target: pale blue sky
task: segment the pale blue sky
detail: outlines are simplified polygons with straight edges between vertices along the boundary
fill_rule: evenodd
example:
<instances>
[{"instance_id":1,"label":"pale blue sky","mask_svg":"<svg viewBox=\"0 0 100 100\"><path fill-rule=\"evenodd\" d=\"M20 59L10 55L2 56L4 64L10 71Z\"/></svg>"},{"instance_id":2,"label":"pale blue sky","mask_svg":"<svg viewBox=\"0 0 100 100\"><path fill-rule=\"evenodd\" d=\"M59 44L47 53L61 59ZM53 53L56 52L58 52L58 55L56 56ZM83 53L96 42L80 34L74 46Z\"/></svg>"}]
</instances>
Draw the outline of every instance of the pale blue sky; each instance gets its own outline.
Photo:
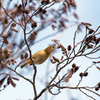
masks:
<instances>
[{"instance_id":1,"label":"pale blue sky","mask_svg":"<svg viewBox=\"0 0 100 100\"><path fill-rule=\"evenodd\" d=\"M75 0L77 5L77 8L75 12L78 14L79 18L79 22L88 22L92 24L91 28L93 28L95 30L100 24L100 0ZM21 81L15 81L17 85L16 88L14 88L10 85L3 91L0 94L0 100L25 100L32 99L33 97L33 89L31 85L27 82L22 79L19 80ZM33 46L32 48L34 48L34 51L32 51L33 53L37 51L37 50L41 50L48 46L48 44L52 43L51 40L52 39L56 38L61 36L61 43L66 47L70 44L72 44L72 38L75 31L77 27L75 26L64 31L64 32L57 36L51 37L45 40L41 43L37 43L39 44ZM70 100L71 97L74 97L78 99L79 100L93 100L88 97L87 97L83 94L77 90L69 90L65 89L67 90L63 90L60 95L54 97L54 99L53 98L49 93L48 98L49 98L48 100ZM69 80L71 81L66 85L71 86L75 86L80 78L79 79L78 73L79 73L84 70L85 70L85 65L86 67L92 64L91 63L89 60L85 60L84 58L80 59L78 58L73 61L76 63L82 66L77 74L74 74L73 78ZM82 85L87 85L91 82L93 86L94 86L96 82L100 82L97 80L100 80L100 72L98 70L92 69L94 70L90 70L90 73L88 77L91 77L89 78L84 78L83 81ZM46 69L47 63L50 61L47 61L43 64L36 67L38 67L37 69L38 71L37 76L41 77L41 79L43 75L44 77L44 71L46 71ZM44 86L45 85L40 85L42 84L38 81L36 81L37 83L37 90L40 91L42 86ZM26 75L26 76L31 78L32 74L32 71L30 72L29 73L26 69L25 72L28 72L28 75ZM94 95L94 97L98 100L100 99L100 97ZM81 38L83 37L83 34L79 34L78 37ZM60 57L59 54L60 53L55 53L55 56ZM45 30L45 34L49 32L51 30ZM40 100L46 100L44 99L37 99ZM100 94L100 90L98 93ZM39 39L41 37L40 35ZM42 95L45 96L45 94ZM50 75L52 75L51 73ZM69 34L66 34L67 33ZM94 77L95 76L97 77Z\"/></svg>"}]
</instances>

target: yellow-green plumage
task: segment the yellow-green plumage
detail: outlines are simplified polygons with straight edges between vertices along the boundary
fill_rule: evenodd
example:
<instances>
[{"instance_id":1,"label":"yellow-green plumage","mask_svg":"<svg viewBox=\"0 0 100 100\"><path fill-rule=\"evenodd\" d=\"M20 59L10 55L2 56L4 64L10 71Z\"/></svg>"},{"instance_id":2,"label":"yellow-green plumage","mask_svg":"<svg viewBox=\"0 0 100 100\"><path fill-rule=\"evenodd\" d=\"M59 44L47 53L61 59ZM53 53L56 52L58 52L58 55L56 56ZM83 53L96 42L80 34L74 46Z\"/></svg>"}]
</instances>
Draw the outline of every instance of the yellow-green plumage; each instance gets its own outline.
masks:
<instances>
[{"instance_id":1,"label":"yellow-green plumage","mask_svg":"<svg viewBox=\"0 0 100 100\"><path fill-rule=\"evenodd\" d=\"M55 47L54 46L50 46L48 47L44 50L39 51L32 55L32 59L34 62L34 64L41 64L47 60L47 59L50 55L55 49ZM22 67L20 68L22 68L27 65L30 64L31 65L32 64L31 59L28 58L24 64L20 66Z\"/></svg>"}]
</instances>

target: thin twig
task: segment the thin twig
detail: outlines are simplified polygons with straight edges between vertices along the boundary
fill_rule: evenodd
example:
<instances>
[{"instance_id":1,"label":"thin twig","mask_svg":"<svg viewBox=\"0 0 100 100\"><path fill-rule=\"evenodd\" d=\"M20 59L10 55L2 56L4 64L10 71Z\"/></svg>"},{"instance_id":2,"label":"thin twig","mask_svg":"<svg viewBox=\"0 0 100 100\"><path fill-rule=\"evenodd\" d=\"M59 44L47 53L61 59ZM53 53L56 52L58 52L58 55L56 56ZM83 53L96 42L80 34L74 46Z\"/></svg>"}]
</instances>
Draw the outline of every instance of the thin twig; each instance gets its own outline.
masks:
<instances>
[{"instance_id":1,"label":"thin twig","mask_svg":"<svg viewBox=\"0 0 100 100\"><path fill-rule=\"evenodd\" d=\"M84 92L80 89L79 90L88 97L92 98L93 100L97 100L96 99Z\"/></svg>"}]
</instances>

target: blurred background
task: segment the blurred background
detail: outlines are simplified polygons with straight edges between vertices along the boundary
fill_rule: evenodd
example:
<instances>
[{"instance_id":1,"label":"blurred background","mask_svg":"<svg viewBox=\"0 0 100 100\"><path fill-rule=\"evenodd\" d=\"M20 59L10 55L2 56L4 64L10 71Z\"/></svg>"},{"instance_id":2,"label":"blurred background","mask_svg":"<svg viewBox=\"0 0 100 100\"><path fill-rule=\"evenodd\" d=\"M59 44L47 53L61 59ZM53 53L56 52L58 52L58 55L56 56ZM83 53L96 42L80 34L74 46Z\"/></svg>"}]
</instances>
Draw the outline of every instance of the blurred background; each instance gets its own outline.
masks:
<instances>
[{"instance_id":1,"label":"blurred background","mask_svg":"<svg viewBox=\"0 0 100 100\"><path fill-rule=\"evenodd\" d=\"M100 12L99 14L100 6L100 0L75 0L76 6L77 4L76 9L71 8L71 11L68 12L68 15L66 15L69 21L66 26L68 27L58 33L57 34L56 27L54 31L51 26L49 26L39 32L34 42L34 46L33 44L31 47L32 54L40 50L41 50L54 43L50 40L53 39L58 39L63 46L67 48L68 45L73 45L73 40L74 34L76 30L78 25L82 22L92 23L91 24L93 25L89 28L96 30L99 25L100 27ZM34 98L33 88L31 84L23 79L17 76L19 79L19 81L13 81L16 83L16 87L14 88L10 85L6 87L3 91L0 92L0 100L32 100L33 96ZM49 61L51 60L49 58L46 62L41 65L36 65L37 69L36 84L37 93L39 93L46 85L51 79L51 78L55 73L55 64L53 64ZM88 97L78 90L74 89L62 89L60 94L58 95L52 95L47 91L37 100L92 100L92 99ZM69 81L68 83L64 82L60 85L69 86L73 86L73 87L77 85L80 79L79 73L85 71L87 67L88 67L93 63L91 62L95 60L84 58L86 57L78 57L80 58L76 58L73 62L68 65L66 69L65 68L61 74L61 75L64 73L68 72L68 71L71 67L72 64L75 63L79 66L80 66L79 70L75 73ZM86 77L84 77L80 85L81 86L95 86L99 81L100 83L100 76L99 78L100 72L100 71L94 67L93 67L88 70L89 75ZM32 67L31 66L23 69L19 68L17 70L20 74L32 80L33 72L34 72ZM77 34L76 43L82 40L85 34L86 30L84 27L83 27L81 32ZM14 5L17 4L17 5L21 4L21 0L10 0L12 2L10 3L9 8L10 9L14 9ZM58 48L52 55L60 59L62 54ZM21 32L20 33L15 40L18 43L20 43L20 39L24 38L23 37L23 34L21 29L17 29ZM47 9L47 12L52 8L58 9L62 4L62 2L58 3ZM95 95L95 94L85 91L83 92L85 92L92 96L97 100L99 100L100 98L100 97ZM5 0L3 0L3 5L6 9L9 1L9 0ZM74 18L72 12L74 12L77 14L78 18ZM34 20L36 19L37 21L37 26L40 25L40 20L37 20L35 17ZM57 91L57 89L53 89L54 93L58 92ZM96 56L100 55L100 52L99 52L94 56L98 55ZM20 62L20 58L19 59L18 57L17 62ZM17 75L12 73L14 77L15 76ZM97 91L98 94L100 94L100 91ZM30 29L29 25L27 31ZM52 19L52 16L48 16L51 17ZM29 53L28 50L27 53ZM100 65L100 64L98 65L99 67ZM35 1L33 0L35 2L36 0Z\"/></svg>"}]
</instances>

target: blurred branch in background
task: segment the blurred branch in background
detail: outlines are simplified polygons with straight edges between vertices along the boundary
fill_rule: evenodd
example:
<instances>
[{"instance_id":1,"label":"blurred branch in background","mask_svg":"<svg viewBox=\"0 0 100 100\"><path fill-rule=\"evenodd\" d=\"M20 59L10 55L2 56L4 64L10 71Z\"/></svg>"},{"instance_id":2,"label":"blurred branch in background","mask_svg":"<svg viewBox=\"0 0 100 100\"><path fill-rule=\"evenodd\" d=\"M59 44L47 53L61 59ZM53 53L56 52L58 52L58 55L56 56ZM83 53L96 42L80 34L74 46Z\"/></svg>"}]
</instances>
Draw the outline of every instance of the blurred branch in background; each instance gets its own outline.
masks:
<instances>
[{"instance_id":1,"label":"blurred branch in background","mask_svg":"<svg viewBox=\"0 0 100 100\"><path fill-rule=\"evenodd\" d=\"M15 88L17 84L12 80L16 80L20 82L20 78L22 78L30 83L33 87L33 100L38 100L36 99L42 98L43 94L46 93L45 98L47 100L48 98L48 94L49 92L52 96L55 95L59 95L62 91L64 89L71 89L78 90L82 93L86 95L88 99L88 97L94 100L96 100L93 96L83 91L85 90L94 94L100 97L100 94L96 92L100 89L100 84L99 79L96 85L94 86L90 86L83 85L85 86L80 86L84 78L88 76L89 72L87 71L94 67L99 70L100 70L99 63L100 65L100 55L96 55L100 50L100 32L99 30L100 26L98 26L96 30L89 28L93 25L91 23L83 22L79 23L78 19L79 19L78 15L74 12L77 6L74 0L23 0L13 1L9 0L6 2L2 2L4 1L0 0L0 24L1 28L0 33L0 89L1 87L0 92L5 91L6 91L6 87L10 84ZM55 56L50 56L50 61L47 66L48 66L46 69L45 76L38 75L37 70L37 65L34 64L34 58L32 58L32 50L31 48L38 43L42 43L45 39L49 38L52 37L52 45L55 45L56 49L54 53L56 53L56 50L59 49L61 54L61 58L59 58ZM79 73L80 80L77 83L77 84L71 87L66 85L74 75L75 75L82 65L80 66L72 62L79 57L81 58L84 57L87 59L91 59L92 65L85 67L85 71ZM70 28L76 25L78 25L73 37L73 45L68 45L67 49L58 39L54 39L54 35L57 35ZM33 74L31 78L27 78L27 75L22 74L25 70L25 69L29 70L31 64ZM26 59L30 59L31 63L30 65L27 65L24 69L20 69L21 64L28 60ZM45 87L41 88L40 92L38 92L37 87L36 80L39 80L40 84L44 83ZM83 28L85 29L85 33L83 34L83 38L79 41L77 42L78 33L82 32ZM46 37L42 31L47 29L48 27L52 29L47 32ZM37 40L37 38L42 35L43 36ZM51 77L50 73L54 73ZM69 34L67 32L67 39ZM66 67L68 66L72 66L70 68ZM13 4L15 6L10 6ZM69 71L64 71L62 70L67 70Z\"/></svg>"}]
</instances>

